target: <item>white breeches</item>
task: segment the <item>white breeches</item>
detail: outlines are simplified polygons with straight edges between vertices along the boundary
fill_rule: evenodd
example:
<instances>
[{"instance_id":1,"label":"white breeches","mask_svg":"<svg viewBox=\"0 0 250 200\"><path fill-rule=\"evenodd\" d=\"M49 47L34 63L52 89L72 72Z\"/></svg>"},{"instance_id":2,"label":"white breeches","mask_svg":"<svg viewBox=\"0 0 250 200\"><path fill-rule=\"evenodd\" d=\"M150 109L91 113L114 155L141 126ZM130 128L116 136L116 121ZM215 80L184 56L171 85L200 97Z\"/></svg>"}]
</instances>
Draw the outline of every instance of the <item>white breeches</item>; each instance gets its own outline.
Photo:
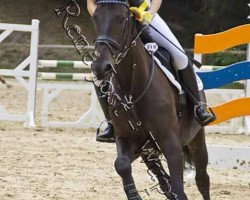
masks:
<instances>
[{"instance_id":1,"label":"white breeches","mask_svg":"<svg viewBox=\"0 0 250 200\"><path fill-rule=\"evenodd\" d=\"M152 27L149 26L149 33L152 38L157 44L158 45L168 50L172 57L173 61L172 65L173 64L178 70L181 70L187 67L188 63L188 59L187 56L178 49L161 35L155 31ZM183 51L184 51L182 47L168 26L161 17L157 14L156 14L153 19L150 25L154 27L179 48Z\"/></svg>"}]
</instances>

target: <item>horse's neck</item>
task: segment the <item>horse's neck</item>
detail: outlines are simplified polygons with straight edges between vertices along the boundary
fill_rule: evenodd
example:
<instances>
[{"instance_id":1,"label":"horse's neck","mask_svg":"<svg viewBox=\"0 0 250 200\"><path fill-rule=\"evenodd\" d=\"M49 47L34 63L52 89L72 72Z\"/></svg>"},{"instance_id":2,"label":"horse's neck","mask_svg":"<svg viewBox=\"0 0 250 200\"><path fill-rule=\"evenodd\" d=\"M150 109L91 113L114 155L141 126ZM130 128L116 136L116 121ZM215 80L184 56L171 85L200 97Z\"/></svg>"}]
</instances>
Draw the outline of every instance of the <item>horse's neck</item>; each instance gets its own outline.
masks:
<instances>
[{"instance_id":1,"label":"horse's neck","mask_svg":"<svg viewBox=\"0 0 250 200\"><path fill-rule=\"evenodd\" d=\"M138 41L136 46L131 49L126 56L118 66L117 65L118 78L119 83L124 91L128 94L130 92L131 88L131 84L133 84L133 88L135 95L141 92L145 87L148 81L150 74L150 65L151 63L150 58L143 45L141 41ZM134 79L133 76L133 72L134 74Z\"/></svg>"}]
</instances>

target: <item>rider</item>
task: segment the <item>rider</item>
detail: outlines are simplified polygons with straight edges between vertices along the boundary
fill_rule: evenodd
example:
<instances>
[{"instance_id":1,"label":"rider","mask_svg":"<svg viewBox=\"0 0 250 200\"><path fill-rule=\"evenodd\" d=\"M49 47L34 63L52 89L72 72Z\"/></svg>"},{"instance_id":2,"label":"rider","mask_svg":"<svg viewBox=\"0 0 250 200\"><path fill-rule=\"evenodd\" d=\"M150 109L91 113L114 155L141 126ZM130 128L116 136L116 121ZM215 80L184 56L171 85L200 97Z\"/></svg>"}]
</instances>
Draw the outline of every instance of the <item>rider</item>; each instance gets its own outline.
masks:
<instances>
[{"instance_id":1,"label":"rider","mask_svg":"<svg viewBox=\"0 0 250 200\"><path fill-rule=\"evenodd\" d=\"M215 120L217 118L211 113L206 111L206 106L201 101L197 84L196 78L192 64L189 60L187 56L183 53L184 51L182 47L176 38L162 18L157 14L163 0L151 0L149 9L141 9L147 0L128 0L130 6L134 6L129 9L133 12L135 17L140 21L145 24L149 25L145 34L149 35L152 40L160 46L168 50L171 55L172 59L172 63L175 68L179 70L182 81L185 88L192 94L189 96L193 96L195 98L194 105L197 109L196 110L197 121L199 122L201 126L205 126ZM97 134L97 141L108 141L113 138L113 128L111 123L108 123L108 127L101 133ZM87 0L87 8L90 15L92 16L96 8L95 0ZM106 112L105 113L106 101L101 100L101 105L104 109L104 113L107 120L111 120ZM162 34L167 38L165 38L155 30L157 30ZM168 38L169 40L165 39Z\"/></svg>"}]
</instances>

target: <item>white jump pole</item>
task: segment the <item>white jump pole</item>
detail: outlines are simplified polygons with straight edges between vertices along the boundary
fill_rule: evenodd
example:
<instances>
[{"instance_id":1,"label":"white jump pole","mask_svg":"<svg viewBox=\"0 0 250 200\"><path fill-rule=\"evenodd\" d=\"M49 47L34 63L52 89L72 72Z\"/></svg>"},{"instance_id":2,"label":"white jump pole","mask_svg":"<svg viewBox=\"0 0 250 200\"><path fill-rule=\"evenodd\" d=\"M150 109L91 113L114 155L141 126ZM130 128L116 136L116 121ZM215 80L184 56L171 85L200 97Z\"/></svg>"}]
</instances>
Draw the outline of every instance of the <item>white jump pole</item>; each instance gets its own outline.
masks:
<instances>
[{"instance_id":1,"label":"white jump pole","mask_svg":"<svg viewBox=\"0 0 250 200\"><path fill-rule=\"evenodd\" d=\"M28 114L27 127L32 128L30 127L35 127L35 120L34 122L35 117L35 113L36 97L37 76L37 69L38 55L39 35L39 20L33 19L32 22L32 28L31 37L30 54L31 58L30 63L30 71L29 84L28 103Z\"/></svg>"},{"instance_id":2,"label":"white jump pole","mask_svg":"<svg viewBox=\"0 0 250 200\"><path fill-rule=\"evenodd\" d=\"M246 130L244 130L247 135L250 135L250 116L246 116L245 118L244 116L244 129ZM250 97L250 80L247 80L246 83L246 97ZM247 47L247 53L246 60L249 61L250 61L250 42Z\"/></svg>"},{"instance_id":3,"label":"white jump pole","mask_svg":"<svg viewBox=\"0 0 250 200\"><path fill-rule=\"evenodd\" d=\"M250 135L250 117L248 116L246 117L244 117L244 130L247 135ZM250 80L247 80L246 83L246 97L250 97ZM248 43L247 47L247 51L246 60L249 61L250 61L250 43ZM250 15L246 18L250 20ZM248 7L250 8L250 3L248 3Z\"/></svg>"}]
</instances>

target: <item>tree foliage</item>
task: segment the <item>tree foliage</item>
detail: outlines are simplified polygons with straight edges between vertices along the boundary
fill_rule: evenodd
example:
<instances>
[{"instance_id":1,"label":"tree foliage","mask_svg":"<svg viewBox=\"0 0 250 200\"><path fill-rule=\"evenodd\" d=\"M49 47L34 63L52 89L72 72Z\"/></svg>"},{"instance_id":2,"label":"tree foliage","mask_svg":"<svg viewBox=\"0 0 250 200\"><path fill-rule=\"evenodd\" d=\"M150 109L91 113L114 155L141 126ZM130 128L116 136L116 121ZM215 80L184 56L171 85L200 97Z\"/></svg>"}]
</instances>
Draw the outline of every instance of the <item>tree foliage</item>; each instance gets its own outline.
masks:
<instances>
[{"instance_id":1,"label":"tree foliage","mask_svg":"<svg viewBox=\"0 0 250 200\"><path fill-rule=\"evenodd\" d=\"M249 0L174 0L176 1L168 0L163 0L163 4L161 8L159 13L170 26L177 36L183 42L185 47L190 47L194 44L192 38L195 33L199 33L208 34L213 33L220 32L238 25L249 23L249 20L247 20L247 16L250 14L250 10L247 5L249 2ZM179 26L179 29L174 28ZM174 27L172 23L174 23Z\"/></svg>"}]
</instances>

